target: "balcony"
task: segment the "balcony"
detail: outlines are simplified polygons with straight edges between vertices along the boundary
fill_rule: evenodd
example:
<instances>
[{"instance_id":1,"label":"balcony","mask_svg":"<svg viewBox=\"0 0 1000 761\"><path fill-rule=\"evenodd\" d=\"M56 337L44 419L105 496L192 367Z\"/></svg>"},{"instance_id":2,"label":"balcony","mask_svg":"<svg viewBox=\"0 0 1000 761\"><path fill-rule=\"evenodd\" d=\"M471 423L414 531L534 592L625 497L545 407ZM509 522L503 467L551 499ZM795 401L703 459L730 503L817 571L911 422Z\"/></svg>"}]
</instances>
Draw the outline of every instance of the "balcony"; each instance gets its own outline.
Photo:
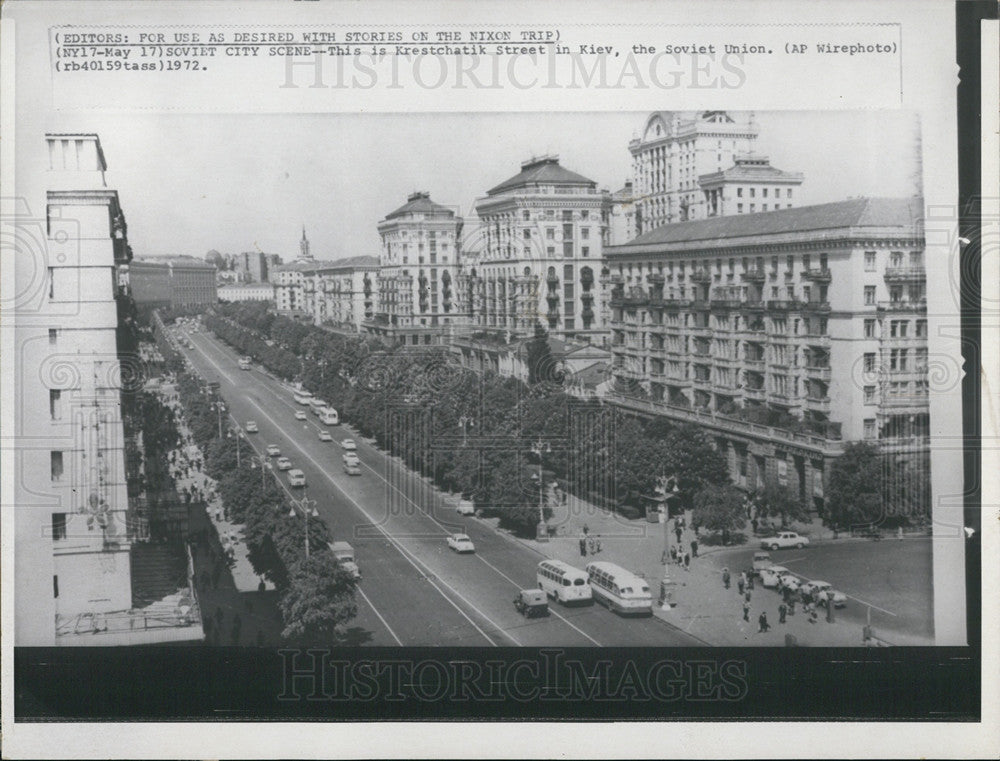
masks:
<instances>
[{"instance_id":1,"label":"balcony","mask_svg":"<svg viewBox=\"0 0 1000 761\"><path fill-rule=\"evenodd\" d=\"M801 302L794 300L769 300L767 303L767 309L771 311L787 311L799 309Z\"/></svg>"},{"instance_id":2,"label":"balcony","mask_svg":"<svg viewBox=\"0 0 1000 761\"><path fill-rule=\"evenodd\" d=\"M749 269L741 273L742 280L746 282L751 282L762 283L766 281L766 273L761 269Z\"/></svg>"},{"instance_id":3,"label":"balcony","mask_svg":"<svg viewBox=\"0 0 1000 761\"><path fill-rule=\"evenodd\" d=\"M697 299L689 302L689 308L693 311L709 311L711 308L710 302L706 300L702 299Z\"/></svg>"},{"instance_id":4,"label":"balcony","mask_svg":"<svg viewBox=\"0 0 1000 761\"><path fill-rule=\"evenodd\" d=\"M713 358L716 365L724 367L737 367L742 366L742 361L737 357L716 356Z\"/></svg>"},{"instance_id":5,"label":"balcony","mask_svg":"<svg viewBox=\"0 0 1000 761\"><path fill-rule=\"evenodd\" d=\"M926 298L912 301L907 300L889 301L879 301L876 308L880 311L897 312L926 312Z\"/></svg>"},{"instance_id":6,"label":"balcony","mask_svg":"<svg viewBox=\"0 0 1000 761\"><path fill-rule=\"evenodd\" d=\"M624 283L624 277L620 274L610 274L606 275L602 275L600 278L600 281L605 284L614 284L619 285Z\"/></svg>"},{"instance_id":7,"label":"balcony","mask_svg":"<svg viewBox=\"0 0 1000 761\"><path fill-rule=\"evenodd\" d=\"M708 284L712 282L712 274L707 270L697 270L690 275L691 282Z\"/></svg>"},{"instance_id":8,"label":"balcony","mask_svg":"<svg viewBox=\"0 0 1000 761\"><path fill-rule=\"evenodd\" d=\"M830 410L830 399L828 396L820 397L814 397L810 396L805 398L805 405L808 410L822 413L829 414Z\"/></svg>"},{"instance_id":9,"label":"balcony","mask_svg":"<svg viewBox=\"0 0 1000 761\"><path fill-rule=\"evenodd\" d=\"M713 385L710 377L699 377L695 377L690 380L695 386L703 388L709 388Z\"/></svg>"},{"instance_id":10,"label":"balcony","mask_svg":"<svg viewBox=\"0 0 1000 761\"><path fill-rule=\"evenodd\" d=\"M798 406L802 400L802 396L788 392L771 392L769 396L774 403L786 406Z\"/></svg>"},{"instance_id":11,"label":"balcony","mask_svg":"<svg viewBox=\"0 0 1000 761\"><path fill-rule=\"evenodd\" d=\"M622 300L623 305L627 307L646 307L649 303L649 295L632 295L623 299Z\"/></svg>"},{"instance_id":12,"label":"balcony","mask_svg":"<svg viewBox=\"0 0 1000 761\"><path fill-rule=\"evenodd\" d=\"M657 273L649 273L646 277L647 282L651 284L662 284L665 282L665 278L663 274Z\"/></svg>"},{"instance_id":13,"label":"balcony","mask_svg":"<svg viewBox=\"0 0 1000 761\"><path fill-rule=\"evenodd\" d=\"M822 313L827 313L831 311L830 303L826 301L811 300L806 302L800 302L801 306L801 311L805 312Z\"/></svg>"},{"instance_id":14,"label":"balcony","mask_svg":"<svg viewBox=\"0 0 1000 761\"><path fill-rule=\"evenodd\" d=\"M644 378L644 374L638 370L624 366L615 366L613 369L613 373L619 377L634 380L641 380Z\"/></svg>"},{"instance_id":15,"label":"balcony","mask_svg":"<svg viewBox=\"0 0 1000 761\"><path fill-rule=\"evenodd\" d=\"M828 366L807 366L806 369L807 375L811 378L823 381L829 383L831 379L832 369Z\"/></svg>"},{"instance_id":16,"label":"balcony","mask_svg":"<svg viewBox=\"0 0 1000 761\"><path fill-rule=\"evenodd\" d=\"M926 270L922 267L889 267L885 270L884 279L888 282L926 282Z\"/></svg>"},{"instance_id":17,"label":"balcony","mask_svg":"<svg viewBox=\"0 0 1000 761\"><path fill-rule=\"evenodd\" d=\"M757 388L743 387L743 394L745 398L754 400L763 401L766 399L766 391L764 387Z\"/></svg>"},{"instance_id":18,"label":"balcony","mask_svg":"<svg viewBox=\"0 0 1000 761\"><path fill-rule=\"evenodd\" d=\"M747 300L742 303L742 309L753 312L762 312L766 306L763 300Z\"/></svg>"},{"instance_id":19,"label":"balcony","mask_svg":"<svg viewBox=\"0 0 1000 761\"><path fill-rule=\"evenodd\" d=\"M741 307L743 302L738 299L713 299L710 304L712 310L723 310L736 309Z\"/></svg>"},{"instance_id":20,"label":"balcony","mask_svg":"<svg viewBox=\"0 0 1000 761\"><path fill-rule=\"evenodd\" d=\"M802 276L804 278L816 282L830 282L831 278L831 273L829 269L824 267L819 267L817 268L810 268L803 271Z\"/></svg>"},{"instance_id":21,"label":"balcony","mask_svg":"<svg viewBox=\"0 0 1000 761\"><path fill-rule=\"evenodd\" d=\"M763 372L765 361L764 357L745 358L742 363L749 369L753 369L757 371Z\"/></svg>"}]
</instances>

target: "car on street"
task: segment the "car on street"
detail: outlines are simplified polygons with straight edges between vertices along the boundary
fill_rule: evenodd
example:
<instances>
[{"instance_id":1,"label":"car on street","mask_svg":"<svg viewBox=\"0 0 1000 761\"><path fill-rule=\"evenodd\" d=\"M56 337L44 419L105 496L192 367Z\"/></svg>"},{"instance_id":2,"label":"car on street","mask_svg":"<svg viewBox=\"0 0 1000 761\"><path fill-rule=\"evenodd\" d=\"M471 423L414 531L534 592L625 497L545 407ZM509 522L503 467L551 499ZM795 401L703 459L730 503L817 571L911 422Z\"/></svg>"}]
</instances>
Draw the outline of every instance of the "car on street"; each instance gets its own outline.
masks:
<instances>
[{"instance_id":1,"label":"car on street","mask_svg":"<svg viewBox=\"0 0 1000 761\"><path fill-rule=\"evenodd\" d=\"M259 429L257 423L251 420L246 423L245 429L247 433L257 433Z\"/></svg>"},{"instance_id":2,"label":"car on street","mask_svg":"<svg viewBox=\"0 0 1000 761\"><path fill-rule=\"evenodd\" d=\"M344 467L344 471L347 475L356 476L360 476L362 473L360 466L357 464L345 462Z\"/></svg>"},{"instance_id":3,"label":"car on street","mask_svg":"<svg viewBox=\"0 0 1000 761\"><path fill-rule=\"evenodd\" d=\"M327 442L331 442L334 440L328 430L320 430L318 433L318 437L320 441Z\"/></svg>"},{"instance_id":4,"label":"car on street","mask_svg":"<svg viewBox=\"0 0 1000 761\"><path fill-rule=\"evenodd\" d=\"M342 448L349 451L355 451L357 448L356 444L353 439L348 438L344 439L340 442Z\"/></svg>"},{"instance_id":5,"label":"car on street","mask_svg":"<svg viewBox=\"0 0 1000 761\"><path fill-rule=\"evenodd\" d=\"M289 485L293 487L305 487L306 485L305 473L299 469L292 469L288 471Z\"/></svg>"},{"instance_id":6,"label":"car on street","mask_svg":"<svg viewBox=\"0 0 1000 761\"><path fill-rule=\"evenodd\" d=\"M461 499L456 506L456 510L459 515L467 516L474 515L476 510L475 505L471 500L465 499Z\"/></svg>"},{"instance_id":7,"label":"car on street","mask_svg":"<svg viewBox=\"0 0 1000 761\"><path fill-rule=\"evenodd\" d=\"M345 465L360 465L360 461L356 453L352 452L347 452L342 455L343 461Z\"/></svg>"},{"instance_id":8,"label":"car on street","mask_svg":"<svg viewBox=\"0 0 1000 761\"><path fill-rule=\"evenodd\" d=\"M266 448L266 452L268 456L273 457L277 457L281 455L280 449L277 445L269 444Z\"/></svg>"},{"instance_id":9,"label":"car on street","mask_svg":"<svg viewBox=\"0 0 1000 761\"><path fill-rule=\"evenodd\" d=\"M801 582L799 578L790 572L782 573L778 578L778 583L777 588L780 590L789 589L793 592L798 591L801 586Z\"/></svg>"},{"instance_id":10,"label":"car on street","mask_svg":"<svg viewBox=\"0 0 1000 761\"><path fill-rule=\"evenodd\" d=\"M790 572L785 567L773 565L767 568L761 569L759 573L762 585L765 587L777 587L781 576Z\"/></svg>"},{"instance_id":11,"label":"car on street","mask_svg":"<svg viewBox=\"0 0 1000 761\"><path fill-rule=\"evenodd\" d=\"M761 547L774 551L779 549L792 547L801 549L809 544L809 539L794 532L790 531L779 531L776 535L765 539L761 543Z\"/></svg>"},{"instance_id":12,"label":"car on street","mask_svg":"<svg viewBox=\"0 0 1000 761\"><path fill-rule=\"evenodd\" d=\"M458 553L472 553L476 551L470 538L466 534L458 533L447 536L447 544L449 548Z\"/></svg>"},{"instance_id":13,"label":"car on street","mask_svg":"<svg viewBox=\"0 0 1000 761\"><path fill-rule=\"evenodd\" d=\"M805 583L799 589L804 593L811 594L818 599L820 605L824 604L824 597L820 594L826 592L826 599L832 599L835 607L845 607L847 600L847 596L843 593L834 589L829 582L814 580Z\"/></svg>"},{"instance_id":14,"label":"car on street","mask_svg":"<svg viewBox=\"0 0 1000 761\"><path fill-rule=\"evenodd\" d=\"M279 470L283 471L288 470L292 468L292 462L286 457L279 457L276 462L276 466Z\"/></svg>"},{"instance_id":15,"label":"car on street","mask_svg":"<svg viewBox=\"0 0 1000 761\"><path fill-rule=\"evenodd\" d=\"M307 418L305 411L297 410L294 415L297 420L306 420Z\"/></svg>"}]
</instances>

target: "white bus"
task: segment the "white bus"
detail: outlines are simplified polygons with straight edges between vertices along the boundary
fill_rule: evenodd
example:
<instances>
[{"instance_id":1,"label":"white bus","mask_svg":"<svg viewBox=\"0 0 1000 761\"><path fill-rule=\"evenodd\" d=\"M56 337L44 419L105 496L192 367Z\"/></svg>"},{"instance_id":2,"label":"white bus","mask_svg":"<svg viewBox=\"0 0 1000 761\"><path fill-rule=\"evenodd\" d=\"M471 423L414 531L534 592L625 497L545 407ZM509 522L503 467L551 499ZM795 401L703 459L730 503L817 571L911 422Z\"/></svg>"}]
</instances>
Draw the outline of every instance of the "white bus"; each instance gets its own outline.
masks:
<instances>
[{"instance_id":1,"label":"white bus","mask_svg":"<svg viewBox=\"0 0 1000 761\"><path fill-rule=\"evenodd\" d=\"M312 397L308 403L312 410L314 414L319 415L322 409L328 406L326 402L316 397Z\"/></svg>"},{"instance_id":2,"label":"white bus","mask_svg":"<svg viewBox=\"0 0 1000 761\"><path fill-rule=\"evenodd\" d=\"M339 425L339 416L336 410L331 407L325 407L318 412L321 422L325 425Z\"/></svg>"},{"instance_id":3,"label":"white bus","mask_svg":"<svg viewBox=\"0 0 1000 761\"><path fill-rule=\"evenodd\" d=\"M304 389L295 389L293 393L293 397L296 402L301 405L308 405L312 396L311 392Z\"/></svg>"},{"instance_id":4,"label":"white bus","mask_svg":"<svg viewBox=\"0 0 1000 761\"><path fill-rule=\"evenodd\" d=\"M588 574L564 562L557 560L547 559L538 564L536 575L538 587L544 591L550 597L564 604L591 601L594 593L588 583Z\"/></svg>"},{"instance_id":5,"label":"white bus","mask_svg":"<svg viewBox=\"0 0 1000 761\"><path fill-rule=\"evenodd\" d=\"M595 600L620 614L652 614L652 597L649 586L645 580L613 563L597 561L589 563L586 568Z\"/></svg>"}]
</instances>

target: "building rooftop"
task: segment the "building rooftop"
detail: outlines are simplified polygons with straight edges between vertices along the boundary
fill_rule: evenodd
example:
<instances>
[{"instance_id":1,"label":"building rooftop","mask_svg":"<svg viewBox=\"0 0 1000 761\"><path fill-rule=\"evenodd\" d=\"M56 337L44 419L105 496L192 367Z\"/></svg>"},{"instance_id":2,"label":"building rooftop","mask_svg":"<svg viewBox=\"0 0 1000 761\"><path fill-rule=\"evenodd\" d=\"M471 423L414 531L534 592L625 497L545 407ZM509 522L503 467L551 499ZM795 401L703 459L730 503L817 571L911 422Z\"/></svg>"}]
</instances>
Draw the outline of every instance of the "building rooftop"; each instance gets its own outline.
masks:
<instances>
[{"instance_id":1,"label":"building rooftop","mask_svg":"<svg viewBox=\"0 0 1000 761\"><path fill-rule=\"evenodd\" d=\"M923 217L923 199L918 197L906 198L860 198L824 204L775 211L717 217L665 225L645 233L623 245L605 248L605 253L610 256L641 252L653 247L669 244L722 241L726 239L821 231L850 228L894 228L911 235L918 227Z\"/></svg>"},{"instance_id":2,"label":"building rooftop","mask_svg":"<svg viewBox=\"0 0 1000 761\"><path fill-rule=\"evenodd\" d=\"M385 216L385 220L390 220L402 216L413 214L429 214L446 216L451 217L455 217L454 211L432 201L428 192L415 192L408 196L407 203Z\"/></svg>"},{"instance_id":3,"label":"building rooftop","mask_svg":"<svg viewBox=\"0 0 1000 761\"><path fill-rule=\"evenodd\" d=\"M557 185L576 186L583 185L596 189L596 182L560 166L558 156L552 155L531 159L522 163L521 172L489 190L488 195L490 196L517 188L535 185Z\"/></svg>"},{"instance_id":4,"label":"building rooftop","mask_svg":"<svg viewBox=\"0 0 1000 761\"><path fill-rule=\"evenodd\" d=\"M149 264L162 264L181 265L198 268L216 270L215 265L194 257L187 255L146 255L133 259L134 262Z\"/></svg>"},{"instance_id":5,"label":"building rooftop","mask_svg":"<svg viewBox=\"0 0 1000 761\"><path fill-rule=\"evenodd\" d=\"M595 389L601 384L611 380L612 376L612 367L610 363L601 361L593 364L581 370L572 373L571 379L571 383L587 388Z\"/></svg>"},{"instance_id":6,"label":"building rooftop","mask_svg":"<svg viewBox=\"0 0 1000 761\"><path fill-rule=\"evenodd\" d=\"M704 186L722 182L744 181L757 182L780 182L800 184L805 176L801 173L783 171L772 166L766 156L743 156L736 159L733 167L717 172L709 173L699 176L699 183Z\"/></svg>"}]
</instances>

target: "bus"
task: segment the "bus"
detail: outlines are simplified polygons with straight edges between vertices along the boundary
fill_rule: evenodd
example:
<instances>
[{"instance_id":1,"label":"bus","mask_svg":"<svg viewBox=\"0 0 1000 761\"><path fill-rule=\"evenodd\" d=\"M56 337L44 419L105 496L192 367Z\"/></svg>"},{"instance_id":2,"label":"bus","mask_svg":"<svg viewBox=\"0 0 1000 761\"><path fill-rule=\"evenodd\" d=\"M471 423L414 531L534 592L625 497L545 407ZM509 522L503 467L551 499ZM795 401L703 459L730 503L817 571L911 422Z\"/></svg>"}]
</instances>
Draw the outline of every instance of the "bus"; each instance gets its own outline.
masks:
<instances>
[{"instance_id":1,"label":"bus","mask_svg":"<svg viewBox=\"0 0 1000 761\"><path fill-rule=\"evenodd\" d=\"M304 389L295 389L293 392L293 397L296 402L301 405L308 405L312 396L311 392Z\"/></svg>"},{"instance_id":2,"label":"bus","mask_svg":"<svg viewBox=\"0 0 1000 761\"><path fill-rule=\"evenodd\" d=\"M339 425L339 416L336 410L331 407L323 407L318 413L321 422L325 425Z\"/></svg>"},{"instance_id":3,"label":"bus","mask_svg":"<svg viewBox=\"0 0 1000 761\"><path fill-rule=\"evenodd\" d=\"M328 406L326 402L322 400L312 396L308 403L312 410L315 415L319 416L322 409Z\"/></svg>"},{"instance_id":4,"label":"bus","mask_svg":"<svg viewBox=\"0 0 1000 761\"><path fill-rule=\"evenodd\" d=\"M250 358L246 357L241 357L239 360L239 366L241 370L251 370L251 362Z\"/></svg>"},{"instance_id":5,"label":"bus","mask_svg":"<svg viewBox=\"0 0 1000 761\"><path fill-rule=\"evenodd\" d=\"M547 559L538 564L536 575L538 587L550 597L557 600L564 605L576 602L590 602L593 598L593 592L588 583L589 579L587 573L564 562L557 560Z\"/></svg>"},{"instance_id":6,"label":"bus","mask_svg":"<svg viewBox=\"0 0 1000 761\"><path fill-rule=\"evenodd\" d=\"M589 563L586 568L595 600L620 614L645 614L652 615L652 596L647 582L640 577L613 563L597 561Z\"/></svg>"}]
</instances>

